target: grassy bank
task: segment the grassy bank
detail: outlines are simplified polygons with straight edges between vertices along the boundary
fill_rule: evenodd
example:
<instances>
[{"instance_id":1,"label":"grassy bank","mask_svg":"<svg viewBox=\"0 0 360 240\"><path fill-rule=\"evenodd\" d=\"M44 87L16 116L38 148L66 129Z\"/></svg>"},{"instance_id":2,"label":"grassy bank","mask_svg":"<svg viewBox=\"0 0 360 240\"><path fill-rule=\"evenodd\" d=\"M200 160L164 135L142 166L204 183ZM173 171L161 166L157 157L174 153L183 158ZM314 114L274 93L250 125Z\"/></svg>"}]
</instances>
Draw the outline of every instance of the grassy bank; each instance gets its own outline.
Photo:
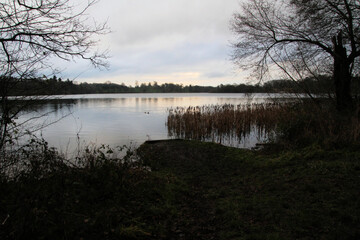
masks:
<instances>
[{"instance_id":1,"label":"grassy bank","mask_svg":"<svg viewBox=\"0 0 360 240\"><path fill-rule=\"evenodd\" d=\"M360 196L360 152L351 150L325 151L316 147L311 147L297 151L272 153L258 152L229 148L218 145L194 142L178 142L174 141L142 146L143 150L149 165L155 170L162 172L170 172L185 182L189 191L187 196L183 196L184 212L179 217L180 226L190 240L194 233L211 236L215 239L356 239L360 237L360 204L358 200Z\"/></svg>"},{"instance_id":2,"label":"grassy bank","mask_svg":"<svg viewBox=\"0 0 360 240\"><path fill-rule=\"evenodd\" d=\"M1 180L0 235L0 239L27 239L31 238L44 239L212 239L360 239L360 152L356 149L346 149L326 151L319 147L313 146L298 150L253 152L253 151L230 148L215 144L192 141L161 141L142 145L137 151L143 164L135 166L118 161L103 160L83 169L66 167L52 172L40 178L32 175L24 175L13 181ZM150 171L142 166L150 166Z\"/></svg>"}]
</instances>

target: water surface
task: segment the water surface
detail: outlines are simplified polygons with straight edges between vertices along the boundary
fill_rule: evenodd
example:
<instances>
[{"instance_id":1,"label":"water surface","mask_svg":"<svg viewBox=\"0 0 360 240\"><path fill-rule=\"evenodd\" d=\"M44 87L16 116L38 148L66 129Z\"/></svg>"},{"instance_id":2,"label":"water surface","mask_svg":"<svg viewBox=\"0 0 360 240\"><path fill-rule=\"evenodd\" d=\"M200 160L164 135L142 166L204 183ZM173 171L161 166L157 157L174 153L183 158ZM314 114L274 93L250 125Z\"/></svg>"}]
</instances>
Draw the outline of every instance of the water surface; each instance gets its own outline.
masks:
<instances>
[{"instance_id":1,"label":"water surface","mask_svg":"<svg viewBox=\"0 0 360 240\"><path fill-rule=\"evenodd\" d=\"M72 151L80 143L81 145L94 144L98 145L103 144L113 147L132 144L139 145L147 140L157 140L170 138L166 126L167 112L168 108L208 105L215 104L235 104L258 103L265 102L271 97L285 97L281 95L253 94L254 95L239 94L185 93L149 94L106 94L76 95L56 96L51 98L56 100L37 105L31 113L20 116L19 121L23 121L32 116L46 115L36 120L37 124L42 125L52 124L42 129L38 133L51 145L63 151ZM258 140L255 135L251 135L240 143L226 143L224 144L240 147L253 147Z\"/></svg>"}]
</instances>

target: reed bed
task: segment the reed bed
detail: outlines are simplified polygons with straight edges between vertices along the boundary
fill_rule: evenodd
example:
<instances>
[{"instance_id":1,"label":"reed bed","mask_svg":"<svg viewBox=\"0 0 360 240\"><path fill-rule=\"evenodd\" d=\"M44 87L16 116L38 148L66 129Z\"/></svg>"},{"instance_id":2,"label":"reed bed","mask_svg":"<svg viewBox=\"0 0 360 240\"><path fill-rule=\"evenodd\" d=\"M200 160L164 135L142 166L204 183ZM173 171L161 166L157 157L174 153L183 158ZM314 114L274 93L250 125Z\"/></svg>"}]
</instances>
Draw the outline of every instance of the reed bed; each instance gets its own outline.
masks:
<instances>
[{"instance_id":1,"label":"reed bed","mask_svg":"<svg viewBox=\"0 0 360 240\"><path fill-rule=\"evenodd\" d=\"M257 135L258 141L276 140L277 143L288 146L303 146L314 143L330 147L337 147L346 146L354 144L360 144L360 108L350 115L336 110L333 105L326 102L319 104L310 101L306 102L279 102L256 104L252 104L232 105L228 104L222 105L208 105L184 108L180 107L169 109L167 122L168 132L169 136L178 138L211 141L228 145L235 145L250 136Z\"/></svg>"},{"instance_id":2,"label":"reed bed","mask_svg":"<svg viewBox=\"0 0 360 240\"><path fill-rule=\"evenodd\" d=\"M248 136L252 133L256 133L258 137L263 139L267 138L273 134L280 117L286 112L287 104L281 103L264 103L260 104L249 104L233 105L229 104L221 105L208 105L192 107L178 107L169 109L167 123L169 137L173 137L187 139L206 140L221 143L225 140L236 141L240 141Z\"/></svg>"}]
</instances>

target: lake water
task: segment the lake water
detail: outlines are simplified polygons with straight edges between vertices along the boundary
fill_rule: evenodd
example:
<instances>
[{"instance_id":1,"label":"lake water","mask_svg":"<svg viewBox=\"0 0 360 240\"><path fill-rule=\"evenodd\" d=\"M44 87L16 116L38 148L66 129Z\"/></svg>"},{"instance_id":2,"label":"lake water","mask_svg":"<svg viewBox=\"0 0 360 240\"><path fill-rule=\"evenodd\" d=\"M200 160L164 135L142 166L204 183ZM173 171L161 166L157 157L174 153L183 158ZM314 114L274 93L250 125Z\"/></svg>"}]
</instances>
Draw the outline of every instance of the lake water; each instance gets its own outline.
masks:
<instances>
[{"instance_id":1,"label":"lake water","mask_svg":"<svg viewBox=\"0 0 360 240\"><path fill-rule=\"evenodd\" d=\"M254 95L238 94L185 93L149 94L105 94L77 95L55 96L56 100L37 105L27 114L22 115L18 121L21 122L33 116L45 115L35 121L38 126L45 126L51 124L36 133L42 136L50 145L59 149L65 152L74 150L79 143L83 146L91 144L97 145L104 144L113 147L132 144L138 146L147 140L152 140L169 139L168 132L166 125L167 111L169 108L207 105L216 104L232 104L259 103L267 101L269 98L284 97L283 95L253 94ZM239 147L253 147L259 140L254 134L238 143L224 143L227 145L231 145ZM33 127L35 123L31 123Z\"/></svg>"}]
</instances>

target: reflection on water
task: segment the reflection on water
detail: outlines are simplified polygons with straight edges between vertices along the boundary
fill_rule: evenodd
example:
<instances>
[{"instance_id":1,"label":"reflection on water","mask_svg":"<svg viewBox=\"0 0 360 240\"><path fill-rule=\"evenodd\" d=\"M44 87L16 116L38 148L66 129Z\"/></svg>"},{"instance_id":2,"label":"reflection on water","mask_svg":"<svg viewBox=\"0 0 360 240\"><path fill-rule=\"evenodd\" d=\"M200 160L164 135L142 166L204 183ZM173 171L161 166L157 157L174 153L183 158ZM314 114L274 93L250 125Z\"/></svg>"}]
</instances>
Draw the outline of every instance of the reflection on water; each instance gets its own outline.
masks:
<instances>
[{"instance_id":1,"label":"reflection on water","mask_svg":"<svg viewBox=\"0 0 360 240\"><path fill-rule=\"evenodd\" d=\"M168 108L208 105L213 104L229 104L260 103L265 101L270 96L261 94L255 94L250 97L243 94L209 94L204 93L200 94L106 94L84 95L74 95L60 96L61 99L54 99L45 103L34 106L28 111L23 114L18 121L20 122L35 116L46 115L34 122L39 125L43 124L55 123L41 130L42 136L53 146L59 148L64 151L71 151L76 147L79 139L82 143L89 144L103 144L114 146L129 145L131 141L138 145L149 139L152 140L165 139L169 138L166 124L167 112ZM252 147L257 141L256 136L250 136L247 140L242 143L242 147Z\"/></svg>"}]
</instances>

